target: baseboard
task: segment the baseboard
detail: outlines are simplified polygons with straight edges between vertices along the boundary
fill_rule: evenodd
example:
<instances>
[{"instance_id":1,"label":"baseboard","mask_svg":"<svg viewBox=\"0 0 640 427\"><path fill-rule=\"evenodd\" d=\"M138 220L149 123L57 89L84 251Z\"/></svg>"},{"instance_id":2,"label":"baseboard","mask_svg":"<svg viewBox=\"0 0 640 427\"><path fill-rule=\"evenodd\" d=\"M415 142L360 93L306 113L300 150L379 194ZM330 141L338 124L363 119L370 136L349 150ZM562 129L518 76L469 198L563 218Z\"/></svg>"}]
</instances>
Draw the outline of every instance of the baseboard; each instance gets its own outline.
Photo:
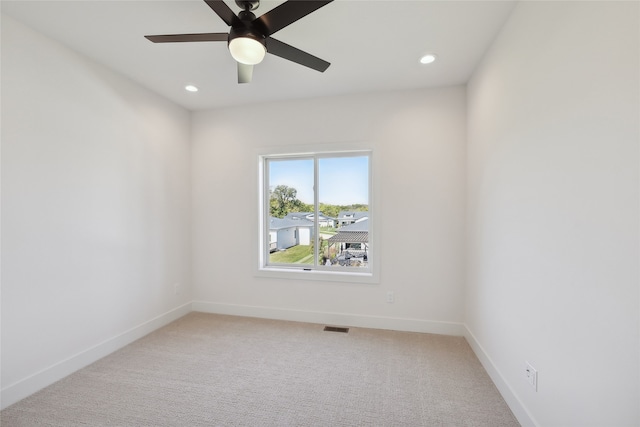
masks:
<instances>
[{"instance_id":1,"label":"baseboard","mask_svg":"<svg viewBox=\"0 0 640 427\"><path fill-rule=\"evenodd\" d=\"M192 307L194 311L210 313L252 317L280 320L293 321L341 326L393 330L459 336L464 336L464 327L462 323L399 318L339 313L288 309L269 307L240 305L198 301L194 301Z\"/></svg>"},{"instance_id":2,"label":"baseboard","mask_svg":"<svg viewBox=\"0 0 640 427\"><path fill-rule=\"evenodd\" d=\"M0 408L3 409L45 387L102 358L192 311L192 303L187 303L152 319L66 359L38 372L18 382L3 388L0 393Z\"/></svg>"},{"instance_id":3,"label":"baseboard","mask_svg":"<svg viewBox=\"0 0 640 427\"><path fill-rule=\"evenodd\" d=\"M524 427L538 427L539 425L514 392L484 349L470 330L466 324L464 324L464 336L467 341L508 405L520 423Z\"/></svg>"}]
</instances>

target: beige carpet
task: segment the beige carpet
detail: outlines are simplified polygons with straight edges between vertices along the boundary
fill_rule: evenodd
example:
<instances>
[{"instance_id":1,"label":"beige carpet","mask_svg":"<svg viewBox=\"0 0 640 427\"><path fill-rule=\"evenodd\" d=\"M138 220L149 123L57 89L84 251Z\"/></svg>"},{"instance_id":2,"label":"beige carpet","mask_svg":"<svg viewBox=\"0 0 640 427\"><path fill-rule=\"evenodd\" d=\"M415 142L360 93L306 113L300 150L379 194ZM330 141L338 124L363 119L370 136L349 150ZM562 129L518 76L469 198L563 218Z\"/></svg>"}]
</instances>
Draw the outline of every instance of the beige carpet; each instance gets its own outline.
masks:
<instances>
[{"instance_id":1,"label":"beige carpet","mask_svg":"<svg viewBox=\"0 0 640 427\"><path fill-rule=\"evenodd\" d=\"M266 320L199 313L192 313L0 412L1 427L24 426L387 426L515 426L519 425L465 340L459 337L353 328L347 334L323 331L323 325Z\"/></svg>"}]
</instances>

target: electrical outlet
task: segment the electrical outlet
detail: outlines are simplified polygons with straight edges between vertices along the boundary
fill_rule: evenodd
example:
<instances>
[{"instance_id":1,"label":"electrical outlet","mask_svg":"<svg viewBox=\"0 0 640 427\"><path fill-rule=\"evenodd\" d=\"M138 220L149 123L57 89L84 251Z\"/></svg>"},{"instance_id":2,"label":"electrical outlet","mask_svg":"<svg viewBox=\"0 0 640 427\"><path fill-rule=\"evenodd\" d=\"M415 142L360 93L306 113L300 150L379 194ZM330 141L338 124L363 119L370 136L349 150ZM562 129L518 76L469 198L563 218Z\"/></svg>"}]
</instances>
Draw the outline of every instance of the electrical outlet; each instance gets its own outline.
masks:
<instances>
[{"instance_id":1,"label":"electrical outlet","mask_svg":"<svg viewBox=\"0 0 640 427\"><path fill-rule=\"evenodd\" d=\"M395 296L393 291L389 291L387 292L386 301L388 303L394 303L395 299Z\"/></svg>"},{"instance_id":2,"label":"electrical outlet","mask_svg":"<svg viewBox=\"0 0 640 427\"><path fill-rule=\"evenodd\" d=\"M175 283L174 286L174 291L175 295L178 295L182 293L182 288L180 283Z\"/></svg>"},{"instance_id":3,"label":"electrical outlet","mask_svg":"<svg viewBox=\"0 0 640 427\"><path fill-rule=\"evenodd\" d=\"M529 384L533 387L536 392L537 390L537 370L531 366L528 362L524 362L526 363L525 370L525 375Z\"/></svg>"}]
</instances>

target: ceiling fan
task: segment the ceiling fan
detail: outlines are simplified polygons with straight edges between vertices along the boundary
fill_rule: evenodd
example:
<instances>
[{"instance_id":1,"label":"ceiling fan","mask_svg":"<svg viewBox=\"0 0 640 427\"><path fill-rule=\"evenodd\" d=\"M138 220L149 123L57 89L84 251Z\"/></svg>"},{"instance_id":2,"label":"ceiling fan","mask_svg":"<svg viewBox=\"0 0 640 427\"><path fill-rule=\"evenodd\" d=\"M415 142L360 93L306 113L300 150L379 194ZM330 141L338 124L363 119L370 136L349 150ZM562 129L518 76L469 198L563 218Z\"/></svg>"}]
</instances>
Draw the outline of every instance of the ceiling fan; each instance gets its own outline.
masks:
<instances>
[{"instance_id":1,"label":"ceiling fan","mask_svg":"<svg viewBox=\"0 0 640 427\"><path fill-rule=\"evenodd\" d=\"M157 35L148 35L144 37L155 43L192 42L203 42L224 41L228 43L228 47L233 58L237 61L238 83L250 83L252 79L253 66L261 62L267 52L318 71L323 72L329 67L330 63L271 37L276 32L333 1L334 0L289 0L283 3L257 18L251 11L256 9L260 5L260 0L235 0L236 4L243 9L236 15L223 0L203 0L226 24L231 27L229 33L212 33Z\"/></svg>"}]
</instances>

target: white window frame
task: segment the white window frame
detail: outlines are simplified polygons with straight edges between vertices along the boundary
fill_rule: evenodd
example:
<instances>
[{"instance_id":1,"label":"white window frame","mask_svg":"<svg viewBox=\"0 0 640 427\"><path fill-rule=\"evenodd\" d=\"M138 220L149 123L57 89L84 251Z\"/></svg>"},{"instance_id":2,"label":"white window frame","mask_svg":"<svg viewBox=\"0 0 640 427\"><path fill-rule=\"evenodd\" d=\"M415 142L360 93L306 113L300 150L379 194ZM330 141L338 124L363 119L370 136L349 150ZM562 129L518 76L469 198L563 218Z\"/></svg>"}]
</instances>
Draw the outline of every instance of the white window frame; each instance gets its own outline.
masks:
<instances>
[{"instance_id":1,"label":"white window frame","mask_svg":"<svg viewBox=\"0 0 640 427\"><path fill-rule=\"evenodd\" d=\"M258 153L258 180L259 184L258 199L259 226L257 276L275 278L328 281L355 283L379 283L379 248L373 191L375 162L374 150L369 146L362 144L350 144L346 149L343 144L341 148L325 146L319 150L300 150L300 147L295 148L279 147ZM340 268L317 265L268 265L269 252L268 248L269 236L269 194L266 163L268 159L279 159L314 158L314 182L318 181L318 158L343 157L348 156L367 156L369 160L368 194L369 198L369 236L368 267L348 267ZM314 247L317 255L319 235L318 213L319 207L318 193L314 192L314 226L316 231ZM314 255L314 264L318 259Z\"/></svg>"}]
</instances>

